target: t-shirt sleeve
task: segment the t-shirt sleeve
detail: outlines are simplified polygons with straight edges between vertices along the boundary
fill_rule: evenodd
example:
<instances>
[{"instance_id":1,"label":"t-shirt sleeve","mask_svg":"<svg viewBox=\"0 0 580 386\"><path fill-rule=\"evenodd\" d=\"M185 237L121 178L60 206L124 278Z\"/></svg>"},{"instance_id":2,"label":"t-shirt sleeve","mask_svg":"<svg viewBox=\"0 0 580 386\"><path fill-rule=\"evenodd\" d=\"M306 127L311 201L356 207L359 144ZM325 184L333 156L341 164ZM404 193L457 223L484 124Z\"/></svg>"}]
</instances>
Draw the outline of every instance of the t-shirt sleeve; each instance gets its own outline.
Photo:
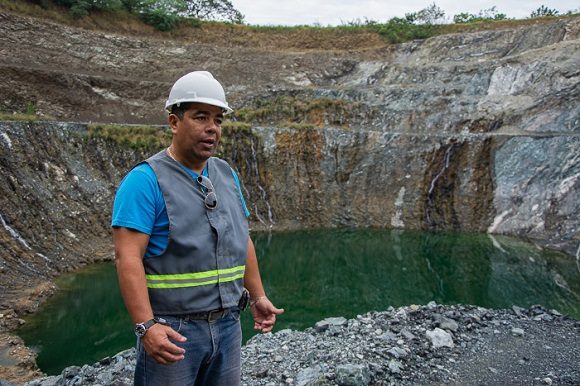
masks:
<instances>
[{"instance_id":1,"label":"t-shirt sleeve","mask_svg":"<svg viewBox=\"0 0 580 386\"><path fill-rule=\"evenodd\" d=\"M246 205L241 189L241 185L238 177L235 171L231 167L232 174L234 178L235 182L237 186L240 198L244 211L246 217L250 217L250 213Z\"/></svg>"},{"instance_id":2,"label":"t-shirt sleeve","mask_svg":"<svg viewBox=\"0 0 580 386\"><path fill-rule=\"evenodd\" d=\"M156 203L160 193L157 180L153 171L148 164L141 164L130 171L121 182L117 190L113 206L112 221L112 226L129 228L147 234L151 236L156 216Z\"/></svg>"}]
</instances>

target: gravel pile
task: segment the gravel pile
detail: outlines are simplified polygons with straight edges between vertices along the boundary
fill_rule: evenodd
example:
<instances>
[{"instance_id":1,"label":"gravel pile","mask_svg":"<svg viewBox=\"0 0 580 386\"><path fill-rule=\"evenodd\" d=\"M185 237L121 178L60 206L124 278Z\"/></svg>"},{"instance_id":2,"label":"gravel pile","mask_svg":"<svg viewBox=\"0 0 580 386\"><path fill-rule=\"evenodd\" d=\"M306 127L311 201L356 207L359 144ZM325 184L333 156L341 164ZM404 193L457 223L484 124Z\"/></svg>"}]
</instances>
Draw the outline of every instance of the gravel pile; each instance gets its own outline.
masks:
<instances>
[{"instance_id":1,"label":"gravel pile","mask_svg":"<svg viewBox=\"0 0 580 386\"><path fill-rule=\"evenodd\" d=\"M580 384L580 322L564 317L554 310L549 311L537 305L527 310L515 307L511 310L493 310L469 306L441 306L431 303L426 306L412 306L361 315L354 319L329 318L302 332L284 330L274 334L258 335L247 343L243 351L243 385L352 385L483 384Z\"/></svg>"},{"instance_id":2,"label":"gravel pile","mask_svg":"<svg viewBox=\"0 0 580 386\"><path fill-rule=\"evenodd\" d=\"M283 330L253 337L242 349L242 385L386 385L459 384L464 385L495 384L580 385L580 322L539 306L523 309L515 306L510 310L492 310L470 306L441 306L432 302L425 306L411 306L360 315L350 320L341 317L329 318L304 331ZM130 349L91 366L69 367L60 375L28 382L28 386L69 385L131 385L134 365L134 350Z\"/></svg>"}]
</instances>

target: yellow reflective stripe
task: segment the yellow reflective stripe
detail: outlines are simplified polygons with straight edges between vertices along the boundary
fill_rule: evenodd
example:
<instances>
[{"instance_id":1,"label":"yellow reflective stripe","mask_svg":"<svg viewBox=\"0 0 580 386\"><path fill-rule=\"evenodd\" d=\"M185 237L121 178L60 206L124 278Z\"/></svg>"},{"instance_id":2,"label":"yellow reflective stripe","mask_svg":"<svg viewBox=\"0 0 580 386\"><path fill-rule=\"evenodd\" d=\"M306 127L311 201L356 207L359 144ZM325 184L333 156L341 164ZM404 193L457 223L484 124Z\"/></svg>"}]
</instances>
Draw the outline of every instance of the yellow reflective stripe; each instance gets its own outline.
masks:
<instances>
[{"instance_id":1,"label":"yellow reflective stripe","mask_svg":"<svg viewBox=\"0 0 580 386\"><path fill-rule=\"evenodd\" d=\"M196 273L176 274L167 274L157 275L147 274L146 276L147 280L159 281L166 280L179 280L200 279L218 276L239 271L245 271L245 265L241 265L243 266L239 266L226 269L201 272Z\"/></svg>"},{"instance_id":2,"label":"yellow reflective stripe","mask_svg":"<svg viewBox=\"0 0 580 386\"><path fill-rule=\"evenodd\" d=\"M227 282L232 281L243 278L244 276L244 274L242 273L234 276L228 277L221 279L218 280L221 282Z\"/></svg>"},{"instance_id":3,"label":"yellow reflective stripe","mask_svg":"<svg viewBox=\"0 0 580 386\"><path fill-rule=\"evenodd\" d=\"M220 275L224 274L233 273L239 271L245 271L245 265L241 265L243 266L232 267L232 268L218 270L218 274Z\"/></svg>"},{"instance_id":4,"label":"yellow reflective stripe","mask_svg":"<svg viewBox=\"0 0 580 386\"><path fill-rule=\"evenodd\" d=\"M165 288L180 288L191 287L215 284L219 282L228 282L243 278L245 270L245 266L238 266L227 269L185 274L153 275L146 275L148 281L147 286L149 288L156 288L160 289ZM210 280L193 282L167 282L175 280L181 281L201 279L209 277L214 277ZM235 275L223 277L223 276L235 273Z\"/></svg>"},{"instance_id":5,"label":"yellow reflective stripe","mask_svg":"<svg viewBox=\"0 0 580 386\"><path fill-rule=\"evenodd\" d=\"M218 270L214 270L212 271L208 271L196 273L176 274L167 274L157 275L147 274L146 277L149 280L179 280L200 279L218 276Z\"/></svg>"},{"instance_id":6,"label":"yellow reflective stripe","mask_svg":"<svg viewBox=\"0 0 580 386\"><path fill-rule=\"evenodd\" d=\"M204 282L184 283L148 283L147 286L149 288L179 288L190 287L206 285L215 284L219 281L217 280L213 280Z\"/></svg>"}]
</instances>

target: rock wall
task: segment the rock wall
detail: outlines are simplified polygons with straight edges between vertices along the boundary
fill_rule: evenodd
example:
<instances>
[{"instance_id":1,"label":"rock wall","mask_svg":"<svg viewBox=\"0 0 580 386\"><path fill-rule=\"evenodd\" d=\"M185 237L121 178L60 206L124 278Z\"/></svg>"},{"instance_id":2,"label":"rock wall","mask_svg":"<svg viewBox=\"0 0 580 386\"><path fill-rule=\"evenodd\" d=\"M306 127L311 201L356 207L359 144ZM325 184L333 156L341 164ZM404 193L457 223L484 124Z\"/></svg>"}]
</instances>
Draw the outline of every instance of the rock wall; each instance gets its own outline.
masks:
<instances>
[{"instance_id":1,"label":"rock wall","mask_svg":"<svg viewBox=\"0 0 580 386\"><path fill-rule=\"evenodd\" d=\"M139 154L87 136L85 124L45 123L34 124L10 122L1 122L0 127L0 238L0 290L1 308L13 307L22 312L32 311L40 300L38 294L32 294L33 302L3 303L13 298L12 294L22 295L22 290L32 288L41 280L47 280L59 274L92 262L111 258L110 213L115 186L129 165L137 161Z\"/></svg>"},{"instance_id":2,"label":"rock wall","mask_svg":"<svg viewBox=\"0 0 580 386\"><path fill-rule=\"evenodd\" d=\"M580 237L579 231L580 205L577 199L580 188L580 136L575 134L514 135L480 134L434 135L324 129L255 128L250 130L228 130L223 136L233 139L223 143L222 154L239 169L251 214L252 228L256 230L342 227L346 226L475 231L517 235L540 240L573 253ZM0 278L2 299L9 298L10 292L94 261L112 258L109 224L115 188L128 169L147 155L89 135L82 124L1 122L0 127L0 167L2 182L0 186Z\"/></svg>"},{"instance_id":3,"label":"rock wall","mask_svg":"<svg viewBox=\"0 0 580 386\"><path fill-rule=\"evenodd\" d=\"M0 91L4 97L0 104L0 110L19 111L33 105L37 112L60 120L143 123L164 123L163 102L174 80L193 69L207 69L226 85L230 102L238 110L285 94L307 99L325 97L360 104L346 120L351 127L363 130L430 133L468 132L576 132L580 125L579 96L580 18L547 19L531 24L480 32L444 35L397 45L366 45L363 40L350 49L312 50L305 41L303 50L280 47L239 46L239 40L229 32L213 41L198 39L163 39L90 31L0 11Z\"/></svg>"},{"instance_id":4,"label":"rock wall","mask_svg":"<svg viewBox=\"0 0 580 386\"><path fill-rule=\"evenodd\" d=\"M578 230L579 206L577 198L580 185L579 134L514 135L486 134L429 135L364 131L346 131L338 129L300 130L257 128L252 131L261 145L262 152L255 168L259 176L245 175L245 182L255 188L259 183L264 191L260 194L256 191L251 195L255 214L267 227L288 228L354 226L424 229L449 229L510 234L551 241L556 244L567 241L571 252L580 237Z\"/></svg>"}]
</instances>

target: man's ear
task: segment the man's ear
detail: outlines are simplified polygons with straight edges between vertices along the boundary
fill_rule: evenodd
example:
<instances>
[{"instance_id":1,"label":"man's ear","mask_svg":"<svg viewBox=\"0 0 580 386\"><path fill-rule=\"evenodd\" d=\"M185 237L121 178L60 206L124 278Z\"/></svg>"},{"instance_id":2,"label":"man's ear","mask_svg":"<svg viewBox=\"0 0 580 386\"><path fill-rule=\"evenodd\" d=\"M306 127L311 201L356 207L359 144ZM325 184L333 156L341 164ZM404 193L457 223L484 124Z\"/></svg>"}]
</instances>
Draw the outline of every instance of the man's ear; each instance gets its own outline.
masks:
<instances>
[{"instance_id":1,"label":"man's ear","mask_svg":"<svg viewBox=\"0 0 580 386\"><path fill-rule=\"evenodd\" d=\"M173 134L175 134L177 130L177 124L179 120L179 117L175 114L169 114L168 118L168 122L170 127Z\"/></svg>"}]
</instances>

